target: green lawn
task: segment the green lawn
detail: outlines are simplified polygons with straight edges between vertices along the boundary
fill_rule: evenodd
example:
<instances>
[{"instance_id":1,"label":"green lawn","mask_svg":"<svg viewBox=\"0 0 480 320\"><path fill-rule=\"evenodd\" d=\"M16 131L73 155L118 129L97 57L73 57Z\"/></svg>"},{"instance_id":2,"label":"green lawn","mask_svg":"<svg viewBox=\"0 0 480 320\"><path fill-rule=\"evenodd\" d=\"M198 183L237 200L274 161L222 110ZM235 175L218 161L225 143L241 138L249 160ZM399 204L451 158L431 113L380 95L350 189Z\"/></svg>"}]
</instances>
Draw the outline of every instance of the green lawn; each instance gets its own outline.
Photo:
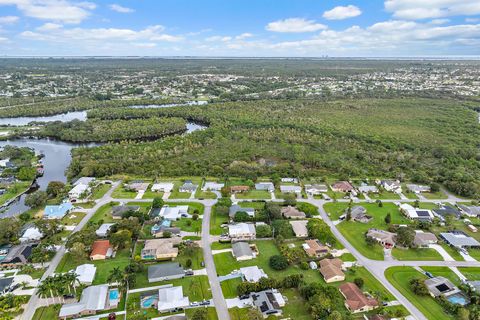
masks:
<instances>
[{"instance_id":1,"label":"green lawn","mask_svg":"<svg viewBox=\"0 0 480 320\"><path fill-rule=\"evenodd\" d=\"M188 276L184 278L167 281L156 282L154 283L149 283L147 277L147 270L137 276L137 282L134 288L146 288L160 285L171 284L174 286L182 286L184 294L188 296L191 302L196 301L207 300L212 297L207 276Z\"/></svg>"},{"instance_id":2,"label":"green lawn","mask_svg":"<svg viewBox=\"0 0 480 320\"><path fill-rule=\"evenodd\" d=\"M188 211L190 215L194 213L194 210L197 210L199 214L199 215L203 215L204 211L204 205L200 203L196 202L167 202L164 204L171 206L177 206L188 205L189 207Z\"/></svg>"},{"instance_id":3,"label":"green lawn","mask_svg":"<svg viewBox=\"0 0 480 320\"><path fill-rule=\"evenodd\" d=\"M171 222L173 227L177 227L184 231L189 232L195 232L200 235L202 224L202 219L194 220L190 218L182 218L179 220Z\"/></svg>"},{"instance_id":4,"label":"green lawn","mask_svg":"<svg viewBox=\"0 0 480 320\"><path fill-rule=\"evenodd\" d=\"M124 184L121 184L113 191L112 196L113 198L120 199L133 199L136 197L137 193L137 192L126 190L123 185Z\"/></svg>"},{"instance_id":5,"label":"green lawn","mask_svg":"<svg viewBox=\"0 0 480 320\"><path fill-rule=\"evenodd\" d=\"M16 183L15 183L8 187L5 192L4 194L0 195L0 205L4 204L4 203L18 195L20 193L28 189L31 184L31 182L21 181Z\"/></svg>"},{"instance_id":6,"label":"green lawn","mask_svg":"<svg viewBox=\"0 0 480 320\"><path fill-rule=\"evenodd\" d=\"M229 222L229 218L228 214L224 215L218 214L214 205L212 208L211 214L210 227L210 234L213 235L220 235L226 232L226 229L222 228L221 227L222 224L225 224Z\"/></svg>"},{"instance_id":7,"label":"green lawn","mask_svg":"<svg viewBox=\"0 0 480 320\"><path fill-rule=\"evenodd\" d=\"M109 191L112 186L109 184L100 184L94 188L92 192L91 198L94 199L98 199L102 198L105 194L105 193Z\"/></svg>"},{"instance_id":8,"label":"green lawn","mask_svg":"<svg viewBox=\"0 0 480 320\"><path fill-rule=\"evenodd\" d=\"M104 223L113 222L114 222L114 220L111 215L111 210L113 206L119 205L119 203L117 202L111 202L109 203L104 205L98 209L89 221L93 223L97 223L102 220Z\"/></svg>"},{"instance_id":9,"label":"green lawn","mask_svg":"<svg viewBox=\"0 0 480 320\"><path fill-rule=\"evenodd\" d=\"M157 197L158 197L162 198L164 194L163 192L155 192L148 189L144 194L142 198L145 199L153 199Z\"/></svg>"},{"instance_id":10,"label":"green lawn","mask_svg":"<svg viewBox=\"0 0 480 320\"><path fill-rule=\"evenodd\" d=\"M467 280L472 280L472 281L476 280L480 280L480 267L458 267L459 271L465 276L467 277Z\"/></svg>"},{"instance_id":11,"label":"green lawn","mask_svg":"<svg viewBox=\"0 0 480 320\"><path fill-rule=\"evenodd\" d=\"M393 257L394 257L398 260L409 260L432 261L442 261L444 260L440 254L434 249L427 248L415 249L411 248L406 250L402 249L394 248L392 252Z\"/></svg>"},{"instance_id":12,"label":"green lawn","mask_svg":"<svg viewBox=\"0 0 480 320\"><path fill-rule=\"evenodd\" d=\"M95 277L92 285L107 283L107 279L111 270L118 266L122 271L130 262L130 251L126 249L117 252L115 258L103 260L92 261L87 258L79 261L75 260L71 258L69 253L66 253L60 262L55 271L56 273L60 273L67 272L74 269L79 265L83 264L88 263L94 264L97 268Z\"/></svg>"},{"instance_id":13,"label":"green lawn","mask_svg":"<svg viewBox=\"0 0 480 320\"><path fill-rule=\"evenodd\" d=\"M423 196L428 199L448 199L448 197L444 192L440 191L436 192L426 192L422 193Z\"/></svg>"},{"instance_id":14,"label":"green lawn","mask_svg":"<svg viewBox=\"0 0 480 320\"><path fill-rule=\"evenodd\" d=\"M79 222L84 218L86 214L82 212L72 212L62 218L61 220L61 224L70 226L73 225L78 225Z\"/></svg>"},{"instance_id":15,"label":"green lawn","mask_svg":"<svg viewBox=\"0 0 480 320\"><path fill-rule=\"evenodd\" d=\"M268 191L262 190L249 190L251 191L236 194L235 197L238 199L270 199L271 197L270 193Z\"/></svg>"},{"instance_id":16,"label":"green lawn","mask_svg":"<svg viewBox=\"0 0 480 320\"><path fill-rule=\"evenodd\" d=\"M384 191L383 192L377 193L370 193L368 196L373 200L377 200L394 199L400 199L400 197L397 193Z\"/></svg>"},{"instance_id":17,"label":"green lawn","mask_svg":"<svg viewBox=\"0 0 480 320\"><path fill-rule=\"evenodd\" d=\"M53 304L47 307L38 307L36 310L32 319L35 320L56 319L58 318L58 316L61 306L60 304Z\"/></svg>"},{"instance_id":18,"label":"green lawn","mask_svg":"<svg viewBox=\"0 0 480 320\"><path fill-rule=\"evenodd\" d=\"M233 279L225 280L220 283L221 285L222 290L223 294L226 299L238 297L237 288L240 283L242 283L242 279L240 278L235 278Z\"/></svg>"},{"instance_id":19,"label":"green lawn","mask_svg":"<svg viewBox=\"0 0 480 320\"><path fill-rule=\"evenodd\" d=\"M446 250L449 255L457 261L464 261L464 260L463 256L459 253L459 251L455 249L443 242L439 242L438 244L442 246L444 250Z\"/></svg>"},{"instance_id":20,"label":"green lawn","mask_svg":"<svg viewBox=\"0 0 480 320\"><path fill-rule=\"evenodd\" d=\"M424 271L429 272L434 276L442 276L448 279L457 286L461 284L461 280L459 278L451 269L447 267L429 266L424 266L426 267L421 267Z\"/></svg>"},{"instance_id":21,"label":"green lawn","mask_svg":"<svg viewBox=\"0 0 480 320\"><path fill-rule=\"evenodd\" d=\"M201 263L204 259L203 258L203 253L202 248L198 247L195 247L193 255L189 256L186 255L182 252L177 256L176 261L186 268L186 262L189 258L190 259L192 260L192 264L190 268L194 270L198 269L202 269Z\"/></svg>"},{"instance_id":22,"label":"green lawn","mask_svg":"<svg viewBox=\"0 0 480 320\"><path fill-rule=\"evenodd\" d=\"M31 273L26 273L22 271L18 272L18 274L25 274L29 275L34 279L40 279L42 277L46 270L46 268L41 268L39 269L35 269L35 271Z\"/></svg>"},{"instance_id":23,"label":"green lawn","mask_svg":"<svg viewBox=\"0 0 480 320\"><path fill-rule=\"evenodd\" d=\"M299 292L295 289L286 289L281 291L282 295L284 295L288 300L284 308L282 308L283 313L282 314L282 318L288 318L298 320L313 320L313 318L306 307L306 301L301 297Z\"/></svg>"},{"instance_id":24,"label":"green lawn","mask_svg":"<svg viewBox=\"0 0 480 320\"><path fill-rule=\"evenodd\" d=\"M397 289L412 303L429 319L433 320L442 319L453 319L453 317L445 313L440 305L430 296L419 296L413 293L410 288L409 281L414 278L426 279L427 277L413 268L411 267L392 267L386 270L385 275L392 284Z\"/></svg>"},{"instance_id":25,"label":"green lawn","mask_svg":"<svg viewBox=\"0 0 480 320\"><path fill-rule=\"evenodd\" d=\"M215 193L210 191L202 191L200 187L196 190L195 197L197 199L216 199L217 197Z\"/></svg>"},{"instance_id":26,"label":"green lawn","mask_svg":"<svg viewBox=\"0 0 480 320\"><path fill-rule=\"evenodd\" d=\"M353 282L355 278L362 278L364 281L364 285L361 290L369 292L373 295L378 297L383 301L391 301L395 300L394 296L367 270L363 267L354 267L354 268L346 272L346 277L345 282ZM331 283L336 286L338 286L344 282Z\"/></svg>"}]
</instances>

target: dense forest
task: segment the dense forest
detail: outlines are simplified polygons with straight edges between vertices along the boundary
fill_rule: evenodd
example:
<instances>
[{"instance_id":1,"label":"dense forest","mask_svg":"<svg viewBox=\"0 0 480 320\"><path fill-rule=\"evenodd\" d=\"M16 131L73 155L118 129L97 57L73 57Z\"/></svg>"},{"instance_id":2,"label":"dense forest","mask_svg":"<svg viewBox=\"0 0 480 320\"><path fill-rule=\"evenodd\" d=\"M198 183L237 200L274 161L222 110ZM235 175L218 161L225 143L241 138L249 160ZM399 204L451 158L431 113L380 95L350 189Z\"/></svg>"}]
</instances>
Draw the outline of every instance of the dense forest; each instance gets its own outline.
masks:
<instances>
[{"instance_id":1,"label":"dense forest","mask_svg":"<svg viewBox=\"0 0 480 320\"><path fill-rule=\"evenodd\" d=\"M105 121L96 119L84 121L76 120L64 123L59 121L46 124L35 135L41 137L47 137L56 138L64 141L81 142L99 142L146 139L153 139L184 132L186 129L186 121L181 118L157 118L153 117L148 119L118 120Z\"/></svg>"},{"instance_id":2,"label":"dense forest","mask_svg":"<svg viewBox=\"0 0 480 320\"><path fill-rule=\"evenodd\" d=\"M480 169L479 160L480 130L477 114L457 101L407 98L395 99L342 100L326 102L296 99L287 101L271 100L214 104L203 106L154 109L107 108L93 110L88 113L89 118L109 120L130 119L146 119L159 116L178 117L210 124L209 129L184 136L170 137L152 142L129 142L108 145L91 149L82 148L74 150L69 176L101 176L122 173L145 175L184 175L245 176L251 178L275 174L303 176L334 176L340 178L390 177L428 183L433 181L444 184L451 190L465 196L480 195Z\"/></svg>"}]
</instances>

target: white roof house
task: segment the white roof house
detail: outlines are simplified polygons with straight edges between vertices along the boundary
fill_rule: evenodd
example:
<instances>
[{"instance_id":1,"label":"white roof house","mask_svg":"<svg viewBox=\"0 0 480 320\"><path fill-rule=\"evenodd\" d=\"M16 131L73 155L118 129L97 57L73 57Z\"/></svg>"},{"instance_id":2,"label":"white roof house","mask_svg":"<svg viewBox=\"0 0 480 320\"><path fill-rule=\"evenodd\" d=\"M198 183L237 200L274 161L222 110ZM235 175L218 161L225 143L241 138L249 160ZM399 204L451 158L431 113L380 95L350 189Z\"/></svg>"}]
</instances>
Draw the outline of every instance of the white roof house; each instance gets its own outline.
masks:
<instances>
[{"instance_id":1,"label":"white roof house","mask_svg":"<svg viewBox=\"0 0 480 320\"><path fill-rule=\"evenodd\" d=\"M406 186L410 191L415 193L418 194L424 192L430 192L430 186L424 185L411 184L407 184Z\"/></svg>"},{"instance_id":2,"label":"white roof house","mask_svg":"<svg viewBox=\"0 0 480 320\"><path fill-rule=\"evenodd\" d=\"M240 268L240 272L242 275L244 280L250 282L257 282L262 278L268 278L268 276L264 271L263 269L258 268L258 266L250 266L248 267L244 267Z\"/></svg>"},{"instance_id":3,"label":"white roof house","mask_svg":"<svg viewBox=\"0 0 480 320\"><path fill-rule=\"evenodd\" d=\"M106 237L108 232L110 229L114 224L115 223L103 223L96 231L96 235L99 237Z\"/></svg>"},{"instance_id":4,"label":"white roof house","mask_svg":"<svg viewBox=\"0 0 480 320\"><path fill-rule=\"evenodd\" d=\"M177 206L173 207L167 206L163 206L160 211L159 216L169 220L176 220L180 219L182 215L188 214L188 210L189 206L187 205L183 205L181 206Z\"/></svg>"},{"instance_id":5,"label":"white roof house","mask_svg":"<svg viewBox=\"0 0 480 320\"><path fill-rule=\"evenodd\" d=\"M173 190L174 186L174 184L169 182L164 182L166 183L156 183L152 185L151 190L151 191L156 192L170 192Z\"/></svg>"},{"instance_id":6,"label":"white roof house","mask_svg":"<svg viewBox=\"0 0 480 320\"><path fill-rule=\"evenodd\" d=\"M301 238L308 237L308 231L306 226L308 221L306 220L295 220L297 221L291 220L290 223L294 232L296 237Z\"/></svg>"},{"instance_id":7,"label":"white roof house","mask_svg":"<svg viewBox=\"0 0 480 320\"><path fill-rule=\"evenodd\" d=\"M412 219L426 220L430 220L434 218L434 215L432 211L427 209L423 209L415 208L408 204L404 203L399 206L400 210L407 218Z\"/></svg>"},{"instance_id":8,"label":"white roof house","mask_svg":"<svg viewBox=\"0 0 480 320\"><path fill-rule=\"evenodd\" d=\"M310 185L312 184L307 184L306 186L305 184L305 189L306 193L314 195L319 195L322 193L328 192L328 186L325 184L316 184Z\"/></svg>"},{"instance_id":9,"label":"white roof house","mask_svg":"<svg viewBox=\"0 0 480 320\"><path fill-rule=\"evenodd\" d=\"M83 290L80 301L75 303L66 304L62 305L59 315L60 318L67 317L71 317L79 314L86 311L91 311L93 312L103 310L105 310L108 291L109 286L105 284L103 285L89 286Z\"/></svg>"},{"instance_id":10,"label":"white roof house","mask_svg":"<svg viewBox=\"0 0 480 320\"><path fill-rule=\"evenodd\" d=\"M23 235L19 238L20 242L38 241L39 240L43 237L43 235L37 227L32 226L24 231Z\"/></svg>"},{"instance_id":11,"label":"white roof house","mask_svg":"<svg viewBox=\"0 0 480 320\"><path fill-rule=\"evenodd\" d=\"M78 281L82 284L91 285L95 276L96 272L96 268L95 265L91 264L84 264L77 266L74 273L78 275Z\"/></svg>"},{"instance_id":12,"label":"white roof house","mask_svg":"<svg viewBox=\"0 0 480 320\"><path fill-rule=\"evenodd\" d=\"M229 230L229 236L234 239L251 239L255 238L256 234L256 232L255 225L251 223L239 223L235 224L231 224L228 226Z\"/></svg>"},{"instance_id":13,"label":"white roof house","mask_svg":"<svg viewBox=\"0 0 480 320\"><path fill-rule=\"evenodd\" d=\"M70 199L72 200L79 199L84 193L89 192L90 188L88 185L82 184L77 184L70 190L68 194Z\"/></svg>"},{"instance_id":14,"label":"white roof house","mask_svg":"<svg viewBox=\"0 0 480 320\"><path fill-rule=\"evenodd\" d=\"M379 191L377 187L373 185L363 185L359 187L358 186L358 190L362 193L378 193Z\"/></svg>"},{"instance_id":15,"label":"white roof house","mask_svg":"<svg viewBox=\"0 0 480 320\"><path fill-rule=\"evenodd\" d=\"M282 185L280 187L280 191L283 193L301 193L302 189L300 186Z\"/></svg>"},{"instance_id":16,"label":"white roof house","mask_svg":"<svg viewBox=\"0 0 480 320\"><path fill-rule=\"evenodd\" d=\"M205 182L205 183L201 190L204 191L220 191L224 186L224 184L223 183L209 182Z\"/></svg>"},{"instance_id":17,"label":"white roof house","mask_svg":"<svg viewBox=\"0 0 480 320\"><path fill-rule=\"evenodd\" d=\"M183 290L182 286L173 287L163 288L159 289L158 294L158 304L157 304L159 312L168 312L178 308L182 309L188 307L190 303L189 298L183 295Z\"/></svg>"},{"instance_id":18,"label":"white roof house","mask_svg":"<svg viewBox=\"0 0 480 320\"><path fill-rule=\"evenodd\" d=\"M88 185L96 180L94 177L82 177L78 179L73 184L73 186L75 186L82 184L85 185L89 186Z\"/></svg>"},{"instance_id":19,"label":"white roof house","mask_svg":"<svg viewBox=\"0 0 480 320\"><path fill-rule=\"evenodd\" d=\"M273 183L271 182L260 182L255 184L255 189L258 190L265 190L271 192L273 192L275 188Z\"/></svg>"}]
</instances>

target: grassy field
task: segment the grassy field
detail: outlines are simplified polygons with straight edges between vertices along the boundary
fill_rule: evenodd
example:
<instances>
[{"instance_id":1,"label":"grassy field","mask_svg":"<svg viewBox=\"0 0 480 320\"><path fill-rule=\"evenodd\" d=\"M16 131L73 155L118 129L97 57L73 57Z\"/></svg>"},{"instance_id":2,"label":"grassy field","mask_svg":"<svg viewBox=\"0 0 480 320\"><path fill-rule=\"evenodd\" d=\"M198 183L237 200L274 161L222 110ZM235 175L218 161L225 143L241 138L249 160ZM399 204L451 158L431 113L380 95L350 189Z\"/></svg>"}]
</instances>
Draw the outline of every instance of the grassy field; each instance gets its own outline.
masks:
<instances>
[{"instance_id":1,"label":"grassy field","mask_svg":"<svg viewBox=\"0 0 480 320\"><path fill-rule=\"evenodd\" d=\"M281 291L282 295L284 295L288 300L285 306L282 310L283 311L282 318L288 318L298 320L313 320L313 318L310 314L306 305L305 300L301 297L299 292L295 289L286 289Z\"/></svg>"},{"instance_id":2,"label":"grassy field","mask_svg":"<svg viewBox=\"0 0 480 320\"><path fill-rule=\"evenodd\" d=\"M211 213L210 230L210 234L213 235L220 235L226 232L226 229L221 228L221 225L229 222L229 218L228 214L224 215L218 214L215 206L213 206L212 209Z\"/></svg>"},{"instance_id":3,"label":"grassy field","mask_svg":"<svg viewBox=\"0 0 480 320\"><path fill-rule=\"evenodd\" d=\"M89 221L93 223L97 223L102 220L105 223L114 222L114 220L111 215L111 210L113 206L119 205L119 203L117 202L111 202L109 203L104 205L98 209Z\"/></svg>"},{"instance_id":4,"label":"grassy field","mask_svg":"<svg viewBox=\"0 0 480 320\"><path fill-rule=\"evenodd\" d=\"M32 182L21 181L16 183L15 183L8 187L5 192L4 194L0 195L0 205L1 205L18 195L20 193L26 190L30 187L31 183Z\"/></svg>"},{"instance_id":5,"label":"grassy field","mask_svg":"<svg viewBox=\"0 0 480 320\"><path fill-rule=\"evenodd\" d=\"M260 190L249 190L251 191L236 194L235 197L238 199L270 199L271 197L270 193L268 191Z\"/></svg>"},{"instance_id":6,"label":"grassy field","mask_svg":"<svg viewBox=\"0 0 480 320\"><path fill-rule=\"evenodd\" d=\"M428 199L448 199L448 197L444 192L440 191L436 192L426 192L422 193L423 196Z\"/></svg>"},{"instance_id":7,"label":"grassy field","mask_svg":"<svg viewBox=\"0 0 480 320\"><path fill-rule=\"evenodd\" d=\"M46 268L41 268L39 269L35 269L35 271L31 273L26 273L22 271L18 272L18 274L25 274L29 275L34 279L40 279L42 277L46 270Z\"/></svg>"},{"instance_id":8,"label":"grassy field","mask_svg":"<svg viewBox=\"0 0 480 320\"><path fill-rule=\"evenodd\" d=\"M394 248L392 251L392 256L398 260L404 260L408 261L409 260L432 261L440 261L444 260L440 254L434 249L427 248L415 249L411 248L406 250L402 249Z\"/></svg>"},{"instance_id":9,"label":"grassy field","mask_svg":"<svg viewBox=\"0 0 480 320\"><path fill-rule=\"evenodd\" d=\"M237 287L241 282L242 284L242 279L240 278L235 278L233 279L225 280L220 283L224 297L227 299L238 297L237 288Z\"/></svg>"},{"instance_id":10,"label":"grassy field","mask_svg":"<svg viewBox=\"0 0 480 320\"><path fill-rule=\"evenodd\" d=\"M426 272L430 272L433 276L442 276L448 279L457 286L461 284L461 280L460 279L451 269L447 267L429 266L425 266L421 268Z\"/></svg>"},{"instance_id":11,"label":"grassy field","mask_svg":"<svg viewBox=\"0 0 480 320\"><path fill-rule=\"evenodd\" d=\"M468 280L473 280L471 281L480 280L480 267L459 267L458 269L463 275L467 277Z\"/></svg>"},{"instance_id":12,"label":"grassy field","mask_svg":"<svg viewBox=\"0 0 480 320\"><path fill-rule=\"evenodd\" d=\"M124 184L121 184L113 191L112 196L113 198L120 199L133 199L136 197L137 193L137 192L126 190L123 185Z\"/></svg>"},{"instance_id":13,"label":"grassy field","mask_svg":"<svg viewBox=\"0 0 480 320\"><path fill-rule=\"evenodd\" d=\"M94 285L106 283L111 270L118 266L122 271L130 262L130 254L129 250L117 251L115 258L103 260L92 261L87 258L79 261L71 258L69 253L66 253L60 262L55 271L55 272L60 273L67 272L74 269L79 265L83 264L88 263L94 264L97 268L95 277L93 283Z\"/></svg>"},{"instance_id":14,"label":"grassy field","mask_svg":"<svg viewBox=\"0 0 480 320\"><path fill-rule=\"evenodd\" d=\"M426 279L427 277L411 267L392 267L386 270L385 275L390 282L429 319L431 320L444 319L453 319L453 317L445 313L440 305L430 296L418 296L413 293L410 288L409 281L414 278Z\"/></svg>"},{"instance_id":15,"label":"grassy field","mask_svg":"<svg viewBox=\"0 0 480 320\"><path fill-rule=\"evenodd\" d=\"M58 318L58 314L61 306L60 304L55 304L45 307L41 307L37 308L32 319L35 320L56 319Z\"/></svg>"},{"instance_id":16,"label":"grassy field","mask_svg":"<svg viewBox=\"0 0 480 320\"><path fill-rule=\"evenodd\" d=\"M72 212L68 214L61 219L61 224L69 226L74 225L78 225L79 222L84 218L86 214L82 212Z\"/></svg>"},{"instance_id":17,"label":"grassy field","mask_svg":"<svg viewBox=\"0 0 480 320\"><path fill-rule=\"evenodd\" d=\"M112 186L109 184L100 184L94 188L92 192L91 199L98 199L102 198L105 194Z\"/></svg>"},{"instance_id":18,"label":"grassy field","mask_svg":"<svg viewBox=\"0 0 480 320\"><path fill-rule=\"evenodd\" d=\"M145 271L137 276L137 282L134 288L146 288L155 286L160 285L171 284L175 286L182 286L184 294L188 296L191 301L199 301L212 298L212 297L207 276L190 276L180 279L150 283L148 281ZM142 275L145 274L145 277Z\"/></svg>"}]
</instances>

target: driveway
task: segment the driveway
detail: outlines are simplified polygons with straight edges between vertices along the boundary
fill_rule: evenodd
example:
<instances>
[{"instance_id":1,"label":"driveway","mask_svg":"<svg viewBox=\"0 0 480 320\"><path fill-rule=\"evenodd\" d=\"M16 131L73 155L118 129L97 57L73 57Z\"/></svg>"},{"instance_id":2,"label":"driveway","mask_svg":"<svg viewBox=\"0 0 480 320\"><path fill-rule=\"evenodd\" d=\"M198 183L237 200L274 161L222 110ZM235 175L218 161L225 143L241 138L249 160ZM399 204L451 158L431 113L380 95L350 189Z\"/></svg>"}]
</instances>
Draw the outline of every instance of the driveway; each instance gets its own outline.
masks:
<instances>
[{"instance_id":1,"label":"driveway","mask_svg":"<svg viewBox=\"0 0 480 320\"><path fill-rule=\"evenodd\" d=\"M453 259L445 249L441 246L437 244L433 244L429 245L429 248L436 250L442 257L445 261L453 261L456 259Z\"/></svg>"}]
</instances>

